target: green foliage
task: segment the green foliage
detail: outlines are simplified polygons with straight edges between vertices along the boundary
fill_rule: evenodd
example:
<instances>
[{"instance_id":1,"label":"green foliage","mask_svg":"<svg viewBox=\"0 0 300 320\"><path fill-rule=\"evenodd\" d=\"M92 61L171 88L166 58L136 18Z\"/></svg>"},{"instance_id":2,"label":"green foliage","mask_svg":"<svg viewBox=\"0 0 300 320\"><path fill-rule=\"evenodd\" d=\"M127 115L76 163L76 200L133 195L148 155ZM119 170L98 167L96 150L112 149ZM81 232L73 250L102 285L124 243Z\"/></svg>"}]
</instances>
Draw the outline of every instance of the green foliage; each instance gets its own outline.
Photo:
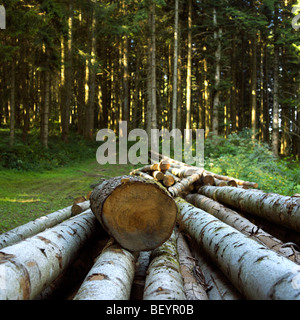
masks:
<instances>
[{"instance_id":1,"label":"green foliage","mask_svg":"<svg viewBox=\"0 0 300 320\"><path fill-rule=\"evenodd\" d=\"M227 140L221 137L211 137L205 141L205 167L206 169L219 174L230 176L243 180L257 182L260 189L266 192L273 192L285 195L292 195L300 192L300 166L298 161L288 158L276 159L267 145L255 141L254 144L251 139L251 130L244 130L238 134L234 133L230 135Z\"/></svg>"},{"instance_id":2,"label":"green foliage","mask_svg":"<svg viewBox=\"0 0 300 320\"><path fill-rule=\"evenodd\" d=\"M95 154L97 146L96 142L87 141L77 134L71 132L69 138L69 143L64 143L60 138L57 132L50 136L47 149L41 146L38 132L34 132L29 135L27 143L22 142L21 137L21 133L17 133L16 137L16 141L13 147L9 147L7 130L2 130L0 133L0 168L15 169L21 171L35 171L50 170L81 161L92 158Z\"/></svg>"}]
</instances>

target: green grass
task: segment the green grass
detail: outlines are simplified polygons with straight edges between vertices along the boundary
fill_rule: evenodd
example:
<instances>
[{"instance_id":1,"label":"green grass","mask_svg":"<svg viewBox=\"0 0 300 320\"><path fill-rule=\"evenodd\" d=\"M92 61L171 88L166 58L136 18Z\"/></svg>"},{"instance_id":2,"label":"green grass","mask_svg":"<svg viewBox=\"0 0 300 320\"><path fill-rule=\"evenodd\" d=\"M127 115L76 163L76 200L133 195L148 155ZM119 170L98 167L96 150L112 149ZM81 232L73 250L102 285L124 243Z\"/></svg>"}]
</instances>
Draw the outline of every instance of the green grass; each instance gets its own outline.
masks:
<instances>
[{"instance_id":1,"label":"green grass","mask_svg":"<svg viewBox=\"0 0 300 320\"><path fill-rule=\"evenodd\" d=\"M54 170L40 172L11 170L5 169L0 170L0 233L4 232L42 216L73 204L73 200L77 197L86 195L91 189L90 185L113 176L128 174L132 167L129 165L104 165L100 166L94 159L89 159L85 161Z\"/></svg>"}]
</instances>

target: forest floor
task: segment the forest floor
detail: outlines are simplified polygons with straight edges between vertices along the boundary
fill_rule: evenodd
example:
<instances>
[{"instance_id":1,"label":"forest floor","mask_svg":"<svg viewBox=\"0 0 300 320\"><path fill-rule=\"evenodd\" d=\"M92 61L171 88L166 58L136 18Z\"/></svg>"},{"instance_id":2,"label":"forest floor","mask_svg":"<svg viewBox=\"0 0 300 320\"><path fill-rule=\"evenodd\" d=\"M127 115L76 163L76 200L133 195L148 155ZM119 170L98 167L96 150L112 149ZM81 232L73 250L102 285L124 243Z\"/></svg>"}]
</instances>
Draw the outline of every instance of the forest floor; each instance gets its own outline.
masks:
<instances>
[{"instance_id":1,"label":"forest floor","mask_svg":"<svg viewBox=\"0 0 300 320\"><path fill-rule=\"evenodd\" d=\"M72 205L75 198L86 195L91 189L91 185L112 177L129 173L132 167L131 165L99 165L95 159L90 159L78 164L49 171L39 172L23 172L12 170L0 170L0 233L4 232L42 216L63 208Z\"/></svg>"}]
</instances>

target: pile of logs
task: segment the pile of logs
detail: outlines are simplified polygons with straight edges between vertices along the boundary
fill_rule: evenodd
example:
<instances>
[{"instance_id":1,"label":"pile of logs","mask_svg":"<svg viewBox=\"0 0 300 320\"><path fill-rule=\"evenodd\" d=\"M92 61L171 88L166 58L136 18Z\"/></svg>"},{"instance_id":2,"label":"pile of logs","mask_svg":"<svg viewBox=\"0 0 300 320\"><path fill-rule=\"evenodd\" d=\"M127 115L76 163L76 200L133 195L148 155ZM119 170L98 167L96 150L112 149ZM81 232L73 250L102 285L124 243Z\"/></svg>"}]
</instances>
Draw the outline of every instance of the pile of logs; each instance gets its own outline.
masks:
<instances>
[{"instance_id":1,"label":"pile of logs","mask_svg":"<svg viewBox=\"0 0 300 320\"><path fill-rule=\"evenodd\" d=\"M223 300L256 299L300 300L300 195L289 197L259 190L257 183L220 175L160 155L160 162L133 170L126 176L112 178L96 186L89 195L66 208L37 219L0 235L0 299L63 299L86 300L168 300Z\"/></svg>"}]
</instances>

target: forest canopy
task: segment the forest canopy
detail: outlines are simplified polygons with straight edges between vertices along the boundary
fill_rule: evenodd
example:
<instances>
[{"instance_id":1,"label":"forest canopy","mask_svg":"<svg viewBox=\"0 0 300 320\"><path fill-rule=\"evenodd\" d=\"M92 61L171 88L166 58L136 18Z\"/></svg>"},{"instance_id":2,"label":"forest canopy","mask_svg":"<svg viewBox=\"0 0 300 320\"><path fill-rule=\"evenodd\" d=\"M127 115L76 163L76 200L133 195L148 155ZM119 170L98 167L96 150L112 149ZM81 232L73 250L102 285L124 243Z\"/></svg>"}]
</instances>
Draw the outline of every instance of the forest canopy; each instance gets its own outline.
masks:
<instances>
[{"instance_id":1,"label":"forest canopy","mask_svg":"<svg viewBox=\"0 0 300 320\"><path fill-rule=\"evenodd\" d=\"M299 87L300 53L299 30L296 25L298 10L294 1L264 0L260 1L228 0L213 1L209 0L141 0L102 1L92 0L3 0L2 4L6 11L6 29L0 31L0 127L9 128L10 146L14 146L16 130L21 130L23 142L28 144L28 134L34 129L39 129L40 143L47 149L49 134L59 134L63 142L69 142L70 130L77 131L85 140L94 140L98 130L108 128L117 132L119 120L128 121L129 129L140 128L148 131L152 128L181 129L205 128L206 139L213 136L227 137L246 128L251 130L253 139L269 145L275 156L282 155L300 157L300 108Z\"/></svg>"}]
</instances>

